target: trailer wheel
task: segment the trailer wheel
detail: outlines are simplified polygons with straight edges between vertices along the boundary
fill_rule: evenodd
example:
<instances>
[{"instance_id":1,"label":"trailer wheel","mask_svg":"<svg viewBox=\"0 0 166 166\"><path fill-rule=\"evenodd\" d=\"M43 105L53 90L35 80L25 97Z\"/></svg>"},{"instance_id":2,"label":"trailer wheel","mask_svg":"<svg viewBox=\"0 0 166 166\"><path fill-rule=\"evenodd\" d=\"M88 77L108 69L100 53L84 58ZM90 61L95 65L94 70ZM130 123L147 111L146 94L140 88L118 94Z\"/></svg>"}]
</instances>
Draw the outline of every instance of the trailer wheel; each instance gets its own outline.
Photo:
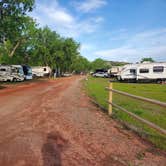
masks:
<instances>
[{"instance_id":1,"label":"trailer wheel","mask_svg":"<svg viewBox=\"0 0 166 166\"><path fill-rule=\"evenodd\" d=\"M161 78L160 80L159 78L157 81L156 79L157 84L161 84L162 82Z\"/></svg>"}]
</instances>

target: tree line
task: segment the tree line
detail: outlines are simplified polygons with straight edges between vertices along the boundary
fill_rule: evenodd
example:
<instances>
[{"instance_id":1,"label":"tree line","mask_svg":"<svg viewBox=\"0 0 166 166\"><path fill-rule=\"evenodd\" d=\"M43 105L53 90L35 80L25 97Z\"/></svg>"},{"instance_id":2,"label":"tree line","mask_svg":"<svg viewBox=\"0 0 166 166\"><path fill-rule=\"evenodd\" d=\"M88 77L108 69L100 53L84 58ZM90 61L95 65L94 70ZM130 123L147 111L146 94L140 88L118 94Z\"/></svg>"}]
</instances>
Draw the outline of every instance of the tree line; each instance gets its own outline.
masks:
<instances>
[{"instance_id":1,"label":"tree line","mask_svg":"<svg viewBox=\"0 0 166 166\"><path fill-rule=\"evenodd\" d=\"M77 73L84 72L91 70L95 70L95 68L103 68L108 67L104 60L100 59L96 59L94 62L90 62L84 57L80 55L80 43L76 42L73 38L67 38L63 37L55 31L53 31L47 26L40 28L35 20L27 15L27 14L33 10L35 1L33 0L1 0L0 3L0 60L0 64L27 64L33 66L48 66L60 72L73 71Z\"/></svg>"},{"instance_id":2,"label":"tree line","mask_svg":"<svg viewBox=\"0 0 166 166\"><path fill-rule=\"evenodd\" d=\"M73 38L67 38L63 37L55 31L53 31L48 27L46 26L42 28L39 27L35 20L28 16L27 13L33 11L35 0L1 0L0 3L0 64L27 64L33 66L49 66L53 69L55 69L61 72L70 71L76 70L76 72L85 71L89 70L89 62L87 59L80 55L80 43L76 42Z\"/></svg>"},{"instance_id":3,"label":"tree line","mask_svg":"<svg viewBox=\"0 0 166 166\"><path fill-rule=\"evenodd\" d=\"M63 37L55 31L53 31L47 26L41 28L35 20L28 15L34 8L35 0L0 0L0 64L27 64L31 66L48 66L60 72L60 73L68 71L69 72L75 71L76 73L85 72L96 69L101 68L109 68L113 65L121 65L125 63L113 62L107 62L100 58L97 59L92 62L88 61L85 57L81 56L80 51L80 44L72 38ZM148 58L144 60L149 60Z\"/></svg>"}]
</instances>

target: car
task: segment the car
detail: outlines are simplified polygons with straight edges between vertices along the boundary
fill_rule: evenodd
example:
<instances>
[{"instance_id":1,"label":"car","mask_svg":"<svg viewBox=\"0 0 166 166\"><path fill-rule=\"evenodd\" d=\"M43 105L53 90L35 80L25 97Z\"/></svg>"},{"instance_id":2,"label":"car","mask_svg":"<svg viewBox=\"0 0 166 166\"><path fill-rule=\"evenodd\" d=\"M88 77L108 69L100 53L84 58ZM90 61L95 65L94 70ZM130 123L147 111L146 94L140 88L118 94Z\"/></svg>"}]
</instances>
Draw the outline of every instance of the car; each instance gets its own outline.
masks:
<instances>
[{"instance_id":1,"label":"car","mask_svg":"<svg viewBox=\"0 0 166 166\"><path fill-rule=\"evenodd\" d=\"M64 78L65 77L69 77L72 76L72 73L71 73L65 72L67 73L63 73Z\"/></svg>"},{"instance_id":2,"label":"car","mask_svg":"<svg viewBox=\"0 0 166 166\"><path fill-rule=\"evenodd\" d=\"M96 72L98 73L94 73L93 76L95 77L99 77L108 78L108 73L106 72Z\"/></svg>"}]
</instances>

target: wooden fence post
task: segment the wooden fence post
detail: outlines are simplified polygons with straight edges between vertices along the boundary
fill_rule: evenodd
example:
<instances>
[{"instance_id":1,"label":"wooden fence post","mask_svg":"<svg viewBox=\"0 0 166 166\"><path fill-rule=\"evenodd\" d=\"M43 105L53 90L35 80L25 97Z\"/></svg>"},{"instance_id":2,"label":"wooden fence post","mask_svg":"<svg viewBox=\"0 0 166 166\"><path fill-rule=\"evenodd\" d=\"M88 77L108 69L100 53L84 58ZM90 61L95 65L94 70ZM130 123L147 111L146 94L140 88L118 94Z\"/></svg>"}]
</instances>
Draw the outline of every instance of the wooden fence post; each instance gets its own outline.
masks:
<instances>
[{"instance_id":1,"label":"wooden fence post","mask_svg":"<svg viewBox=\"0 0 166 166\"><path fill-rule=\"evenodd\" d=\"M112 103L112 93L111 89L113 88L113 83L111 82L110 81L109 90L110 88L109 93L109 103ZM109 104L108 114L111 115L112 113L112 104Z\"/></svg>"}]
</instances>

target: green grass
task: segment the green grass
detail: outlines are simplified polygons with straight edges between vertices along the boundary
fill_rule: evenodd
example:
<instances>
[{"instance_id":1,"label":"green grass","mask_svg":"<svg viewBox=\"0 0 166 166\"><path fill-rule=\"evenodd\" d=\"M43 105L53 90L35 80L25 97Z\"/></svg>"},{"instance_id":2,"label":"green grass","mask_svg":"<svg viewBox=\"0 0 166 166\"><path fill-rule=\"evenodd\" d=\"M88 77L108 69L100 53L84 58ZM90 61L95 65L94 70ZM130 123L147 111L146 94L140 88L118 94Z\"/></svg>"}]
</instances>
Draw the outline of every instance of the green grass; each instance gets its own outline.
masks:
<instances>
[{"instance_id":1,"label":"green grass","mask_svg":"<svg viewBox=\"0 0 166 166\"><path fill-rule=\"evenodd\" d=\"M124 96L117 94L113 94L113 102L124 108L149 121L165 129L166 129L166 109L162 107L152 104L134 99ZM166 102L166 85L152 84L147 84L127 83L113 83L113 88L122 91L132 94L149 98L161 101ZM146 125L131 117L127 114L121 111L114 108L113 111L113 117L128 124L129 125L135 128L139 134L143 136L155 145L160 148L166 150L166 136L163 135L152 129ZM106 89L104 88L109 86L109 79L99 78L95 78L89 77L87 82L86 80L85 83L85 88L89 96L90 96L95 100L102 106L107 109L108 107L106 100L108 100L108 91L104 90Z\"/></svg>"},{"instance_id":2,"label":"green grass","mask_svg":"<svg viewBox=\"0 0 166 166\"><path fill-rule=\"evenodd\" d=\"M166 86L161 84L143 84L139 83L141 84L131 83L114 83L114 88L118 90L122 91L136 95L145 97L158 100L161 101L166 102Z\"/></svg>"}]
</instances>

